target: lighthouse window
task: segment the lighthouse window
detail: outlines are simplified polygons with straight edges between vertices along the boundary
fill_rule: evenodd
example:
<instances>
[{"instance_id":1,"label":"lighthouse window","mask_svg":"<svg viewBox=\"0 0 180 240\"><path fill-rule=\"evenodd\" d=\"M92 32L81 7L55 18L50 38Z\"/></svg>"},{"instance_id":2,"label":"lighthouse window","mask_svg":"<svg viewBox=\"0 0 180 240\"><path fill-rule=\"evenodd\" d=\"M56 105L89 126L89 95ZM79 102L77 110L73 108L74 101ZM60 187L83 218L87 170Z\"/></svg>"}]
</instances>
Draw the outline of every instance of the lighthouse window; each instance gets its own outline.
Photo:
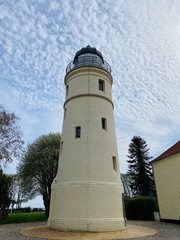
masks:
<instances>
[{"instance_id":1,"label":"lighthouse window","mask_svg":"<svg viewBox=\"0 0 180 240\"><path fill-rule=\"evenodd\" d=\"M66 88L66 98L68 96L69 92L69 85L67 85Z\"/></svg>"},{"instance_id":2,"label":"lighthouse window","mask_svg":"<svg viewBox=\"0 0 180 240\"><path fill-rule=\"evenodd\" d=\"M107 130L107 123L106 118L102 118L101 121L101 123L102 129Z\"/></svg>"},{"instance_id":3,"label":"lighthouse window","mask_svg":"<svg viewBox=\"0 0 180 240\"><path fill-rule=\"evenodd\" d=\"M81 136L81 127L79 126L75 128L75 134L76 138L80 138Z\"/></svg>"},{"instance_id":4,"label":"lighthouse window","mask_svg":"<svg viewBox=\"0 0 180 240\"><path fill-rule=\"evenodd\" d=\"M99 90L104 91L104 81L103 80L99 80Z\"/></svg>"},{"instance_id":5,"label":"lighthouse window","mask_svg":"<svg viewBox=\"0 0 180 240\"><path fill-rule=\"evenodd\" d=\"M113 168L113 170L117 172L117 164L116 157L114 155L112 158Z\"/></svg>"},{"instance_id":6,"label":"lighthouse window","mask_svg":"<svg viewBox=\"0 0 180 240\"><path fill-rule=\"evenodd\" d=\"M61 154L62 154L63 148L63 141L61 141L60 150L61 150Z\"/></svg>"},{"instance_id":7,"label":"lighthouse window","mask_svg":"<svg viewBox=\"0 0 180 240\"><path fill-rule=\"evenodd\" d=\"M67 108L64 108L64 120L66 117Z\"/></svg>"}]
</instances>

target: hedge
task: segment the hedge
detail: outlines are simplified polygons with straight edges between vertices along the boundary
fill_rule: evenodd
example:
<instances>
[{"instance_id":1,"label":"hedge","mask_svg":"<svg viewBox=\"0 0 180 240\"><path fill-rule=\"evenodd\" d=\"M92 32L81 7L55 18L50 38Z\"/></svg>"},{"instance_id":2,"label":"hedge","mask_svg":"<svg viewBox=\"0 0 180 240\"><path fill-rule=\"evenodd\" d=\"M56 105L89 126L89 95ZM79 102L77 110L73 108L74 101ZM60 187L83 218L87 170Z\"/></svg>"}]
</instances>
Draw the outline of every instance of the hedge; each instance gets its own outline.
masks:
<instances>
[{"instance_id":1,"label":"hedge","mask_svg":"<svg viewBox=\"0 0 180 240\"><path fill-rule=\"evenodd\" d=\"M31 212L31 208L29 207L26 207L22 208L14 208L12 211L14 213L30 213ZM9 208L9 212L11 212L11 208L10 210Z\"/></svg>"},{"instance_id":2,"label":"hedge","mask_svg":"<svg viewBox=\"0 0 180 240\"><path fill-rule=\"evenodd\" d=\"M155 198L150 196L143 196L139 197L136 197L125 201L125 207L126 217L127 219L136 220L154 220L154 211L156 211L157 207L157 203Z\"/></svg>"}]
</instances>

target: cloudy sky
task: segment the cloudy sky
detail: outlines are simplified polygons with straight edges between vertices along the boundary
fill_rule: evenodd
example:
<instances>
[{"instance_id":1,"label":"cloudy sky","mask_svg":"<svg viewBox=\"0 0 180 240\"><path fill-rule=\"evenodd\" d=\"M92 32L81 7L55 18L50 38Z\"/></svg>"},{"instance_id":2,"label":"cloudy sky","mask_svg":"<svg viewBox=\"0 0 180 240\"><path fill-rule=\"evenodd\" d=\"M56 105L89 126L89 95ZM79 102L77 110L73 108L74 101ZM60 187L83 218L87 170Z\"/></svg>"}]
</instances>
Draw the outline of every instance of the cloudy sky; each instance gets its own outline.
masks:
<instances>
[{"instance_id":1,"label":"cloudy sky","mask_svg":"<svg viewBox=\"0 0 180 240\"><path fill-rule=\"evenodd\" d=\"M52 132L61 132L63 113L63 104L65 96L64 78L66 66L73 58L76 52L87 45L94 47L101 51L105 60L111 65L114 82L113 87L113 94L115 121L121 172L126 172L127 168L126 163L129 143L135 134L145 139L150 149L150 155L156 157L179 140L180 132L180 0L174 0L63 0L0 0L0 103L6 106L10 111L14 111L20 118L19 123L23 132L25 143L32 143L38 136ZM16 171L16 161L5 172L12 173Z\"/></svg>"}]
</instances>

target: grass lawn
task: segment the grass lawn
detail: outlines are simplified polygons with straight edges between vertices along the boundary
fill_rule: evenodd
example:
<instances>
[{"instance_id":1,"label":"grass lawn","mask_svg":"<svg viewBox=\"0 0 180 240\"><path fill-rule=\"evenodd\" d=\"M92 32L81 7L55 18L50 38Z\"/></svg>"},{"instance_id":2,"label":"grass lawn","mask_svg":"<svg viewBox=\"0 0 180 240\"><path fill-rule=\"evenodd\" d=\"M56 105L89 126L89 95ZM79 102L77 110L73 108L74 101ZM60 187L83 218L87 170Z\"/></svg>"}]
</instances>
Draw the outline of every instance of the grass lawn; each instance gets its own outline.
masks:
<instances>
[{"instance_id":1,"label":"grass lawn","mask_svg":"<svg viewBox=\"0 0 180 240\"><path fill-rule=\"evenodd\" d=\"M13 213L8 215L8 219L5 220L0 222L0 224L18 223L34 222L43 221L47 221L47 218L44 212L32 212L30 213Z\"/></svg>"}]
</instances>

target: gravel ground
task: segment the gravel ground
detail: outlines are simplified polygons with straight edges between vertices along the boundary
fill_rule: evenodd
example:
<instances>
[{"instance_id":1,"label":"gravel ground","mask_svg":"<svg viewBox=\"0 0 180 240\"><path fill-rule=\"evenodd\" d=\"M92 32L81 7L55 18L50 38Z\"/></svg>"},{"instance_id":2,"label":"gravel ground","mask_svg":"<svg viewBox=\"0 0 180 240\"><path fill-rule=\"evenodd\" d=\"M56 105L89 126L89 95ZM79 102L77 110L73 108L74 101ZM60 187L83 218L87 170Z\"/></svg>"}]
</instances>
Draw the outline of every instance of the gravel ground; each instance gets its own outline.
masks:
<instances>
[{"instance_id":1,"label":"gravel ground","mask_svg":"<svg viewBox=\"0 0 180 240\"><path fill-rule=\"evenodd\" d=\"M148 222L142 221L128 221L129 226L130 225L134 225L139 226L152 228L158 231L158 233L152 236L143 237L133 238L135 240L139 239L140 240L180 240L180 224L164 223L156 221L146 221ZM41 238L30 237L31 236L25 236L20 234L20 231L24 229L24 228L41 226L45 226L47 224L44 222L37 222L35 223L30 223L12 224L0 225L0 240L36 240ZM43 240L48 240L46 239L42 238L40 239Z\"/></svg>"},{"instance_id":2,"label":"gravel ground","mask_svg":"<svg viewBox=\"0 0 180 240\"><path fill-rule=\"evenodd\" d=\"M152 236L136 238L133 239L135 240L171 240L180 240L180 224L171 223L167 223L156 221L146 221L148 222L140 221L128 221L129 224L138 226L142 226L152 228L156 230L157 230L158 233Z\"/></svg>"}]
</instances>

